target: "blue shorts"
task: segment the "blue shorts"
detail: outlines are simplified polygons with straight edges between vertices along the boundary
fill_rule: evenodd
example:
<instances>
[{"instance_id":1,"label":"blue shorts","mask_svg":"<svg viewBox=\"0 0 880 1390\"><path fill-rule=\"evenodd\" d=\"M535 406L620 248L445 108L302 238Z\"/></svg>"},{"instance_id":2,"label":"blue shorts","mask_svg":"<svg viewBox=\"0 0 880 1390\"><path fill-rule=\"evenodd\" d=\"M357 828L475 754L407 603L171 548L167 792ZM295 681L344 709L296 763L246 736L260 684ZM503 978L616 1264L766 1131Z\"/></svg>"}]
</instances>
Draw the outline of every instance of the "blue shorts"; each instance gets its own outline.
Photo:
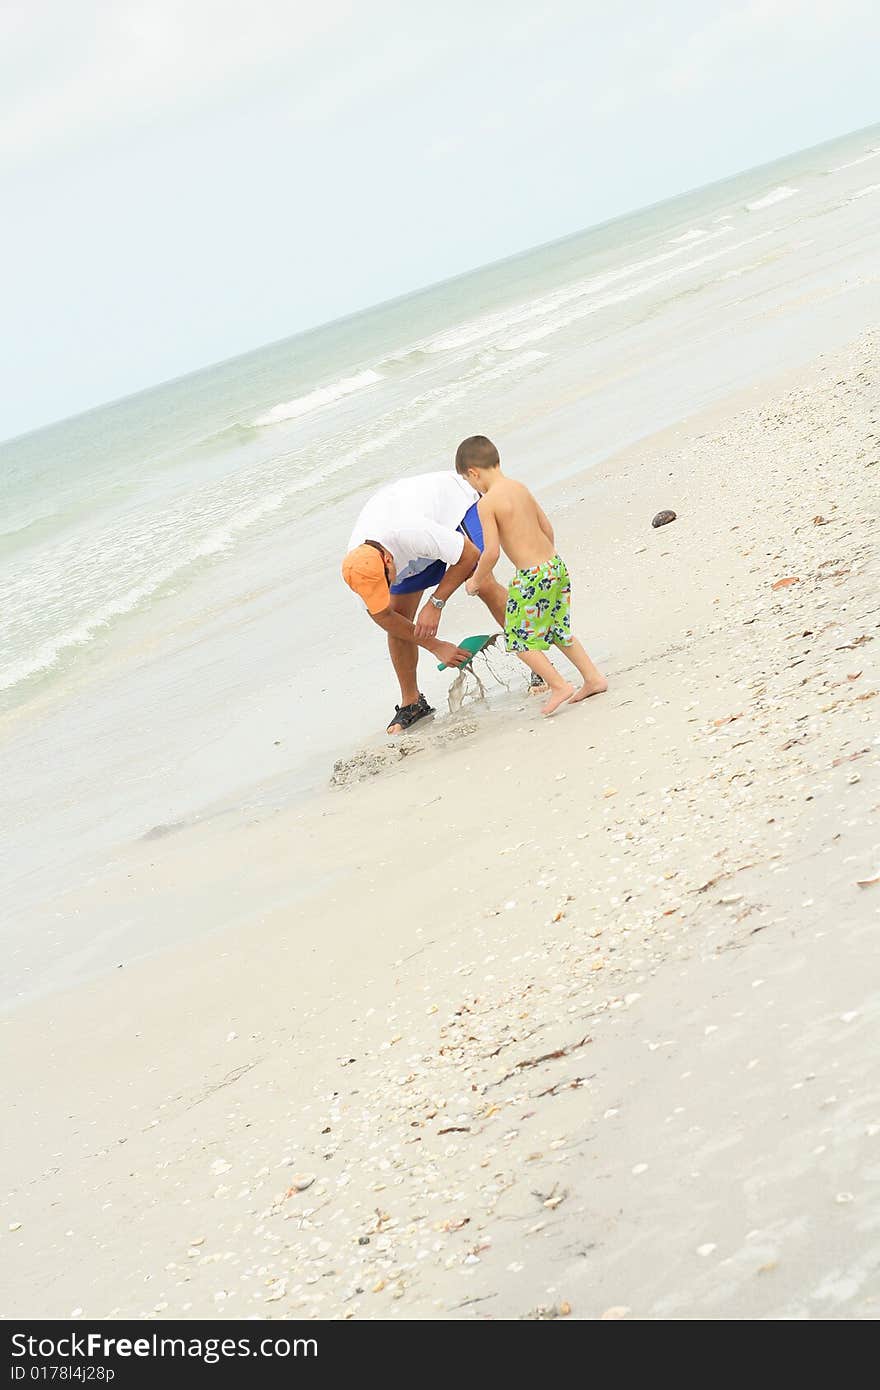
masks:
<instances>
[{"instance_id":1,"label":"blue shorts","mask_svg":"<svg viewBox=\"0 0 880 1390\"><path fill-rule=\"evenodd\" d=\"M439 583L446 571L447 565L441 560L437 560L422 571L394 584L389 591L393 594L405 594L422 591L433 587ZM476 503L468 509L457 530L474 543L481 553L484 547L483 534Z\"/></svg>"}]
</instances>

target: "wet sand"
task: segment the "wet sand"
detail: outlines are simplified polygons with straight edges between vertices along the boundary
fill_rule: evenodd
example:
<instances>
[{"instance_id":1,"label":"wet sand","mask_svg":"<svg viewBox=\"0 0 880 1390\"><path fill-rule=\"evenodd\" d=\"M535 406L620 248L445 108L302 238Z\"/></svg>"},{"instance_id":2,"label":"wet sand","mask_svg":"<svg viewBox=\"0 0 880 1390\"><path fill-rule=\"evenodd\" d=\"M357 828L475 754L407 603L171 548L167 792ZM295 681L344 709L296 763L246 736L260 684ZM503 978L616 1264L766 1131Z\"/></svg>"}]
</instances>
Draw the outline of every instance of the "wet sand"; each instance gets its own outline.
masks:
<instances>
[{"instance_id":1,"label":"wet sand","mask_svg":"<svg viewBox=\"0 0 880 1390\"><path fill-rule=\"evenodd\" d=\"M364 780L276 812L224 817L135 843L94 882L46 904L59 920L85 913L109 951L120 922L166 936L195 913L212 927L201 939L117 964L78 986L22 1005L4 1019L3 1315L44 1316L406 1318L876 1318L880 1305L880 749L878 527L880 479L880 350L873 336L653 438L564 487L550 507L575 586L574 631L608 655L609 692L546 721L526 694L436 725ZM652 531L652 515L669 506L678 521Z\"/></svg>"}]
</instances>

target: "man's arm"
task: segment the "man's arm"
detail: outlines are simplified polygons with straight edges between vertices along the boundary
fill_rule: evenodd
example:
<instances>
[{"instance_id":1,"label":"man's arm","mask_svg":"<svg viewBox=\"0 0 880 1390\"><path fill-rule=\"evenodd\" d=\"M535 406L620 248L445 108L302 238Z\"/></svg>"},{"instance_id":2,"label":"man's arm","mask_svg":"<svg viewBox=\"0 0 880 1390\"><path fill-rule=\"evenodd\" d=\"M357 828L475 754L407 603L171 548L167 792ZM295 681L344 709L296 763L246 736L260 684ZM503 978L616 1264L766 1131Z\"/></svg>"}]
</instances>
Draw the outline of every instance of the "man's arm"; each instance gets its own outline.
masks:
<instances>
[{"instance_id":1,"label":"man's arm","mask_svg":"<svg viewBox=\"0 0 880 1390\"><path fill-rule=\"evenodd\" d=\"M433 634L419 636L414 624L389 607L380 612L370 615L375 623L391 636L413 643L429 651L448 666L460 666L473 655L451 643L437 639Z\"/></svg>"},{"instance_id":2,"label":"man's arm","mask_svg":"<svg viewBox=\"0 0 880 1390\"><path fill-rule=\"evenodd\" d=\"M444 602L465 582L476 566L480 558L479 549L465 536L461 556L456 564L449 567L436 588L434 596ZM417 617L415 628L417 638L432 637L436 635L441 612L428 600L423 606Z\"/></svg>"},{"instance_id":3,"label":"man's arm","mask_svg":"<svg viewBox=\"0 0 880 1390\"><path fill-rule=\"evenodd\" d=\"M500 542L497 521L490 497L484 496L478 505L478 513L483 533L484 548L475 572L467 582L467 592L472 596L478 593L479 589L491 573L500 556Z\"/></svg>"}]
</instances>

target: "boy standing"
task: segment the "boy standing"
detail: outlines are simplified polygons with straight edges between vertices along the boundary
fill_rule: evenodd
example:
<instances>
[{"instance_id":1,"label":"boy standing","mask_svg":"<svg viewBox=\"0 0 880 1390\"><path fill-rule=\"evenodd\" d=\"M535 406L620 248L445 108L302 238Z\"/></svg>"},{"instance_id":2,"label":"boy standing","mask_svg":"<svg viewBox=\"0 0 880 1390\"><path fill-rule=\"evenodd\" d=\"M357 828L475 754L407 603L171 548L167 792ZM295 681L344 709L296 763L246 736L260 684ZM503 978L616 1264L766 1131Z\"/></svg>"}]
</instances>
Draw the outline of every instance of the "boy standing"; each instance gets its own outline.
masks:
<instances>
[{"instance_id":1,"label":"boy standing","mask_svg":"<svg viewBox=\"0 0 880 1390\"><path fill-rule=\"evenodd\" d=\"M565 702L574 703L607 690L607 681L570 630L570 583L567 568L555 549L553 527L527 487L503 474L497 448L485 436L472 436L461 443L456 454L456 471L481 494L478 510L485 545L478 566L466 585L467 593L475 595L496 564L501 548L517 568L508 588L505 621L506 650L516 653L548 686L551 697L542 708L543 715L551 715ZM546 655L549 646L557 646L576 667L584 682L578 690L560 676Z\"/></svg>"}]
</instances>

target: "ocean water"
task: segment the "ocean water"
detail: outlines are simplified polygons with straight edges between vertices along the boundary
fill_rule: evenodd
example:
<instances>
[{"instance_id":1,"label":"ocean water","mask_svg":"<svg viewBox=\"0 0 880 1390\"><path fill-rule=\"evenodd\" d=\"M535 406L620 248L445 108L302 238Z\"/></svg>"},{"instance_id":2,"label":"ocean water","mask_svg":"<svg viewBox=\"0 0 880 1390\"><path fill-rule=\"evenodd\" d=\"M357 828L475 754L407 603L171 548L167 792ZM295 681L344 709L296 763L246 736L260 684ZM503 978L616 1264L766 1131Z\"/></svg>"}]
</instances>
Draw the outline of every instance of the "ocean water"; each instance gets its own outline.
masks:
<instances>
[{"instance_id":1,"label":"ocean water","mask_svg":"<svg viewBox=\"0 0 880 1390\"><path fill-rule=\"evenodd\" d=\"M280 801L326 779L334 756L388 721L396 694L380 637L340 582L339 561L353 517L368 491L397 476L449 466L460 437L479 431L495 437L511 470L545 491L619 448L737 389L855 335L876 313L880 247L880 126L756 169L0 445L0 813L9 898L16 908L155 826L184 822L222 805ZM426 671L428 694L442 697L442 677ZM450 605L449 636L467 621Z\"/></svg>"}]
</instances>

